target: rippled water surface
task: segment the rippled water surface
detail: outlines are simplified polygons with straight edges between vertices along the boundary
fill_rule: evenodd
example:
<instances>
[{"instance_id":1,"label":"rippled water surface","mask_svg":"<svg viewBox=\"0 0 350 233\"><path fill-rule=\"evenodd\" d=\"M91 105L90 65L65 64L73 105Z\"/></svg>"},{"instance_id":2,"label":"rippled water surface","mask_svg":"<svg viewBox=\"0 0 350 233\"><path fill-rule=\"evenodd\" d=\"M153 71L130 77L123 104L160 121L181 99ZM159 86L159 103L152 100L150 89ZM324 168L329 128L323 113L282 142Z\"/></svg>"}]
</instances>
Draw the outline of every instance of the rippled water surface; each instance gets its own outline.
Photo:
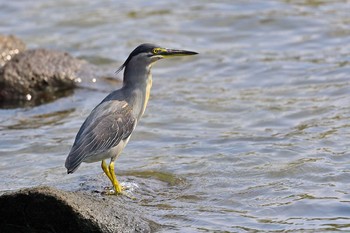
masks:
<instances>
[{"instance_id":1,"label":"rippled water surface","mask_svg":"<svg viewBox=\"0 0 350 233\"><path fill-rule=\"evenodd\" d=\"M323 1L304 0L230 1L97 1L4 1L0 2L0 33L15 34L26 42L28 48L47 48L65 51L92 62L111 75L126 58L132 49L142 42L153 42L166 47L193 50L199 52L197 56L160 61L153 68L153 89L147 110L117 164L117 174L152 220L162 224L164 232L205 232L210 231L245 232L313 232L350 231L350 195L349 191L350 171L350 2L345 0ZM42 106L5 110L0 110L0 192L45 184L69 190L99 190L109 184L98 164L83 164L74 175L66 175L64 161L82 122L96 104L113 89L120 87L120 83L111 84L98 80L103 88L83 88L75 90L73 94Z\"/></svg>"}]
</instances>

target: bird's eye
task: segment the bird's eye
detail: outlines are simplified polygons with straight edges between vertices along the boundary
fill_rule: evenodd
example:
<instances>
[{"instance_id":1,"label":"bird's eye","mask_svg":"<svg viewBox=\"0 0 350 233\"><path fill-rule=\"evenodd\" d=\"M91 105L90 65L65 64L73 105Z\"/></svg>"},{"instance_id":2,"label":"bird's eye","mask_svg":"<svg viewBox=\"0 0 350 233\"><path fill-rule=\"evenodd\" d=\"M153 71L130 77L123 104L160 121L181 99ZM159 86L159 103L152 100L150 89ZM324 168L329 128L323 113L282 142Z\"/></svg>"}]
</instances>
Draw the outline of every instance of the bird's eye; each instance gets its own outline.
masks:
<instances>
[{"instance_id":1,"label":"bird's eye","mask_svg":"<svg viewBox=\"0 0 350 233\"><path fill-rule=\"evenodd\" d=\"M157 54L163 51L161 50L163 49L158 48L154 48L153 50L153 54Z\"/></svg>"}]
</instances>

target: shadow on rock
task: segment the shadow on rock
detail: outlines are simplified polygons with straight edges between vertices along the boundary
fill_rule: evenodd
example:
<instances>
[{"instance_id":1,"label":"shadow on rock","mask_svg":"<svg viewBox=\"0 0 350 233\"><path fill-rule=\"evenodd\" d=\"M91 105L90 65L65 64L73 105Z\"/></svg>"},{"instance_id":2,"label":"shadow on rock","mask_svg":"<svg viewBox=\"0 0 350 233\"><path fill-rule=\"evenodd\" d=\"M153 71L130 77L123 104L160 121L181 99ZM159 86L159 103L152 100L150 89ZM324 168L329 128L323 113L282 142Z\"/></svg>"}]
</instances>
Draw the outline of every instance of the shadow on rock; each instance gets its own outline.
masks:
<instances>
[{"instance_id":1,"label":"shadow on rock","mask_svg":"<svg viewBox=\"0 0 350 233\"><path fill-rule=\"evenodd\" d=\"M134 207L130 203L120 196L109 196L102 198L95 197L90 194L77 192L67 192L48 187L39 187L35 188L25 189L0 196L0 232L4 233L11 232L102 232L151 232L158 228L158 224L146 219L141 216L141 211Z\"/></svg>"}]
</instances>

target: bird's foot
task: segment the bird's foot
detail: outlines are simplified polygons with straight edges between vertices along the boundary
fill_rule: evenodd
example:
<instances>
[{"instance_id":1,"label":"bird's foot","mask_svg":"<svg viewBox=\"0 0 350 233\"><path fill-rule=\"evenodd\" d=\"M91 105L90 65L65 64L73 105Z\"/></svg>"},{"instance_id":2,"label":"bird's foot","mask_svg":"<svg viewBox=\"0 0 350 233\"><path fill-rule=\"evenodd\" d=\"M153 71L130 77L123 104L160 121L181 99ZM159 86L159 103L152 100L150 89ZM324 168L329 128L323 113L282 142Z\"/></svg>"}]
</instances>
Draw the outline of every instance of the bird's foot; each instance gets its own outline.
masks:
<instances>
[{"instance_id":1,"label":"bird's foot","mask_svg":"<svg viewBox=\"0 0 350 233\"><path fill-rule=\"evenodd\" d=\"M103 194L110 195L117 195L122 194L122 193L125 189L124 187L120 186L121 187L117 187L116 189L113 187L105 187L103 191L102 192Z\"/></svg>"},{"instance_id":2,"label":"bird's foot","mask_svg":"<svg viewBox=\"0 0 350 233\"><path fill-rule=\"evenodd\" d=\"M116 189L119 191L117 191L114 189L109 187L105 187L104 190L103 192L102 190L102 194L107 195L122 195L127 197L133 200L137 200L136 199L133 195L129 194L131 193L123 192L129 188L123 186L119 186L119 189Z\"/></svg>"},{"instance_id":3,"label":"bird's foot","mask_svg":"<svg viewBox=\"0 0 350 233\"><path fill-rule=\"evenodd\" d=\"M101 192L103 195L115 195L118 194L114 191L116 190L111 189L106 189Z\"/></svg>"}]
</instances>

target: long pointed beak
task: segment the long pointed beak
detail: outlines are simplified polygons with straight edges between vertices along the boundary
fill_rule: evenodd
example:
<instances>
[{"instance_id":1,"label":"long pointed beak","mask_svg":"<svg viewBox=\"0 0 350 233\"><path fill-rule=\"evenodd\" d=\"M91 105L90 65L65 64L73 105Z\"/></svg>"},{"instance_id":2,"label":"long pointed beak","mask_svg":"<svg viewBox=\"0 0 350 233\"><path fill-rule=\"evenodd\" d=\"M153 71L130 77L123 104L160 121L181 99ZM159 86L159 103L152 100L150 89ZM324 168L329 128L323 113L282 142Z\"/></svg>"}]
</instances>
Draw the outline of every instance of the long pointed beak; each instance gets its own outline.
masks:
<instances>
[{"instance_id":1,"label":"long pointed beak","mask_svg":"<svg viewBox=\"0 0 350 233\"><path fill-rule=\"evenodd\" d=\"M166 49L159 54L160 55L161 55L165 57L166 59L166 57L181 56L195 55L199 53L196 52L183 50L170 49Z\"/></svg>"}]
</instances>

